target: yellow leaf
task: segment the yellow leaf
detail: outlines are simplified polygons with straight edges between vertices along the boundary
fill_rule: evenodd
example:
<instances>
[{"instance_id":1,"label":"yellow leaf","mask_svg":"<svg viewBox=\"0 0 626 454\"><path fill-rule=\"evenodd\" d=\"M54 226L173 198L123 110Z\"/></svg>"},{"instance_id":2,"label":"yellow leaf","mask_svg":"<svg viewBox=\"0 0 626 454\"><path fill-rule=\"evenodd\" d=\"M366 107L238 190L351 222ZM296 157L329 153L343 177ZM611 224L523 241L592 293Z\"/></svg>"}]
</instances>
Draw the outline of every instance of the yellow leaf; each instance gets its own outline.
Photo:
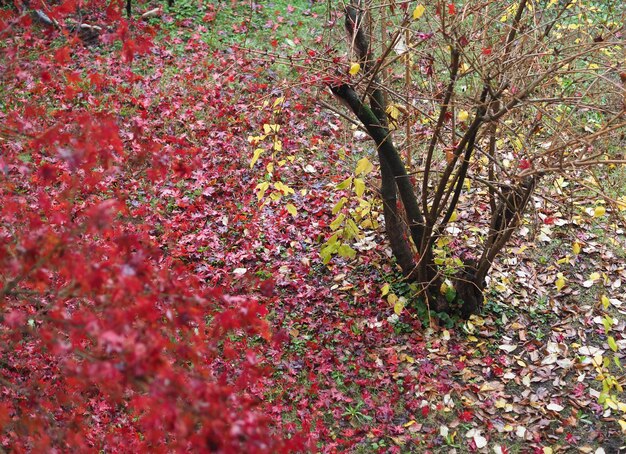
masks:
<instances>
[{"instance_id":1,"label":"yellow leaf","mask_svg":"<svg viewBox=\"0 0 626 454\"><path fill-rule=\"evenodd\" d=\"M356 170L355 168L355 173L357 176L361 175L365 175L372 171L373 167L372 163L371 163L367 157L365 157L360 159L357 163Z\"/></svg>"},{"instance_id":2,"label":"yellow leaf","mask_svg":"<svg viewBox=\"0 0 626 454\"><path fill-rule=\"evenodd\" d=\"M573 245L573 253L577 255L578 254L580 253L582 248L580 243L576 242Z\"/></svg>"},{"instance_id":3,"label":"yellow leaf","mask_svg":"<svg viewBox=\"0 0 626 454\"><path fill-rule=\"evenodd\" d=\"M612 336L609 336L607 340L608 344L612 351L617 352L619 347L618 346L615 340Z\"/></svg>"},{"instance_id":4,"label":"yellow leaf","mask_svg":"<svg viewBox=\"0 0 626 454\"><path fill-rule=\"evenodd\" d=\"M618 420L618 422L620 426L622 433L626 434L626 421L622 420Z\"/></svg>"},{"instance_id":5,"label":"yellow leaf","mask_svg":"<svg viewBox=\"0 0 626 454\"><path fill-rule=\"evenodd\" d=\"M279 130L280 129L280 125L274 124L264 124L263 127L265 134L269 134L272 132L277 133Z\"/></svg>"},{"instance_id":6,"label":"yellow leaf","mask_svg":"<svg viewBox=\"0 0 626 454\"><path fill-rule=\"evenodd\" d=\"M455 222L457 220L458 216L456 209L452 214L450 218L450 222Z\"/></svg>"},{"instance_id":7,"label":"yellow leaf","mask_svg":"<svg viewBox=\"0 0 626 454\"><path fill-rule=\"evenodd\" d=\"M359 63L353 62L350 67L349 72L351 75L355 75L360 71L361 67L361 66Z\"/></svg>"},{"instance_id":8,"label":"yellow leaf","mask_svg":"<svg viewBox=\"0 0 626 454\"><path fill-rule=\"evenodd\" d=\"M254 152L250 164L250 168L252 168L259 158L261 154L265 151L263 148L257 148Z\"/></svg>"},{"instance_id":9,"label":"yellow leaf","mask_svg":"<svg viewBox=\"0 0 626 454\"><path fill-rule=\"evenodd\" d=\"M610 302L609 298L605 295L602 295L601 299L601 303L602 303L604 309L607 309L609 306Z\"/></svg>"},{"instance_id":10,"label":"yellow leaf","mask_svg":"<svg viewBox=\"0 0 626 454\"><path fill-rule=\"evenodd\" d=\"M561 291L561 290L565 285L565 279L562 277L560 277L556 280L555 285L557 291Z\"/></svg>"},{"instance_id":11,"label":"yellow leaf","mask_svg":"<svg viewBox=\"0 0 626 454\"><path fill-rule=\"evenodd\" d=\"M436 245L440 248L441 248L449 244L452 240L453 239L447 236L442 236L437 240Z\"/></svg>"},{"instance_id":12,"label":"yellow leaf","mask_svg":"<svg viewBox=\"0 0 626 454\"><path fill-rule=\"evenodd\" d=\"M459 110L457 117L458 121L464 122L468 119L469 115L468 111L462 110L460 112Z\"/></svg>"},{"instance_id":13,"label":"yellow leaf","mask_svg":"<svg viewBox=\"0 0 626 454\"><path fill-rule=\"evenodd\" d=\"M293 216L295 217L297 214L297 209L293 204L289 203L286 206L287 211Z\"/></svg>"},{"instance_id":14,"label":"yellow leaf","mask_svg":"<svg viewBox=\"0 0 626 454\"><path fill-rule=\"evenodd\" d=\"M263 183L259 183L256 187L258 200L261 200L264 196L265 193L269 186L269 183L267 182L261 182Z\"/></svg>"},{"instance_id":15,"label":"yellow leaf","mask_svg":"<svg viewBox=\"0 0 626 454\"><path fill-rule=\"evenodd\" d=\"M405 301L407 301L403 298L398 298L396 302L394 304L394 313L398 315L400 315L405 306Z\"/></svg>"},{"instance_id":16,"label":"yellow leaf","mask_svg":"<svg viewBox=\"0 0 626 454\"><path fill-rule=\"evenodd\" d=\"M354 190L357 197L361 197L363 194L365 189L365 185L362 179L358 178L353 179L354 186Z\"/></svg>"},{"instance_id":17,"label":"yellow leaf","mask_svg":"<svg viewBox=\"0 0 626 454\"><path fill-rule=\"evenodd\" d=\"M594 272L589 275L589 280L595 281L596 280L600 279L601 277L600 273L596 272Z\"/></svg>"},{"instance_id":18,"label":"yellow leaf","mask_svg":"<svg viewBox=\"0 0 626 454\"><path fill-rule=\"evenodd\" d=\"M274 141L273 146L274 150L279 152L282 151L282 143L280 139L276 138Z\"/></svg>"},{"instance_id":19,"label":"yellow leaf","mask_svg":"<svg viewBox=\"0 0 626 454\"><path fill-rule=\"evenodd\" d=\"M593 363L595 367L601 367L603 363L603 358L602 354L596 354L592 359L592 363Z\"/></svg>"},{"instance_id":20,"label":"yellow leaf","mask_svg":"<svg viewBox=\"0 0 626 454\"><path fill-rule=\"evenodd\" d=\"M418 4L413 12L413 19L416 20L423 16L424 11L425 13L425 8L422 4Z\"/></svg>"},{"instance_id":21,"label":"yellow leaf","mask_svg":"<svg viewBox=\"0 0 626 454\"><path fill-rule=\"evenodd\" d=\"M390 289L390 285L387 283L385 283L381 289L382 295L383 297L387 295L388 294Z\"/></svg>"},{"instance_id":22,"label":"yellow leaf","mask_svg":"<svg viewBox=\"0 0 626 454\"><path fill-rule=\"evenodd\" d=\"M596 217L602 217L606 212L606 208L603 206L596 206L594 210L594 212L593 216Z\"/></svg>"},{"instance_id":23,"label":"yellow leaf","mask_svg":"<svg viewBox=\"0 0 626 454\"><path fill-rule=\"evenodd\" d=\"M387 297L387 300L390 306L394 306L398 300L398 298L394 293L390 293Z\"/></svg>"},{"instance_id":24,"label":"yellow leaf","mask_svg":"<svg viewBox=\"0 0 626 454\"><path fill-rule=\"evenodd\" d=\"M611 397L607 397L605 402L605 406L607 406L612 409L615 410L617 409L617 405L615 401Z\"/></svg>"},{"instance_id":25,"label":"yellow leaf","mask_svg":"<svg viewBox=\"0 0 626 454\"><path fill-rule=\"evenodd\" d=\"M293 189L279 181L274 183L274 185L275 189L282 192L282 194L286 195L290 194L294 194L295 192Z\"/></svg>"},{"instance_id":26,"label":"yellow leaf","mask_svg":"<svg viewBox=\"0 0 626 454\"><path fill-rule=\"evenodd\" d=\"M399 109L393 104L392 104L387 107L386 112L393 120L398 120L398 117L399 119L401 113Z\"/></svg>"},{"instance_id":27,"label":"yellow leaf","mask_svg":"<svg viewBox=\"0 0 626 454\"><path fill-rule=\"evenodd\" d=\"M569 254L564 257L558 260L557 261L556 263L560 265L561 264L568 263L570 262L570 258Z\"/></svg>"}]
</instances>

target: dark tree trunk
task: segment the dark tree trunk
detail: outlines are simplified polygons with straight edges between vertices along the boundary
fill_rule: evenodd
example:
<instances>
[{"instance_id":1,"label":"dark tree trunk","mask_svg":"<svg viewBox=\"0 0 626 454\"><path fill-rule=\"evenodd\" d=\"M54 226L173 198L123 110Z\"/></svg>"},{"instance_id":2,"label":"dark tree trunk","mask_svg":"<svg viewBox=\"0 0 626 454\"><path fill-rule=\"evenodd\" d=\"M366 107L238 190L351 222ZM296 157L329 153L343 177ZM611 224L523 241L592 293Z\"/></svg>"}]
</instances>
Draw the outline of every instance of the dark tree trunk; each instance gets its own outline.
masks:
<instances>
[{"instance_id":1,"label":"dark tree trunk","mask_svg":"<svg viewBox=\"0 0 626 454\"><path fill-rule=\"evenodd\" d=\"M536 178L527 179L498 194L499 202L495 202L495 191L490 187L491 223L483 253L478 260L464 260L464 269L453 279L457 299L450 304L440 291L444 276L434 260L433 248L448 224L460 198L480 129L485 123L490 105L499 105L499 95L486 81L471 124L454 149L451 160L444 167L431 195L427 194L431 159L439 138L434 134L428 149L421 197L417 195L400 154L395 146L387 120L385 96L377 74L379 69L377 61L371 54L371 34L366 28L367 3L363 0L353 0L345 9L345 27L367 83L365 94L361 96L350 83L344 82L331 85L332 92L347 105L363 126L375 143L381 172L381 194L387 236L394 256L404 275L410 280L421 284L424 296L431 310L442 312L458 311L465 318L481 309L485 279L495 257L504 247L519 224L522 213L536 184ZM440 130L445 120L457 77L460 60L458 48L451 50L450 79L445 98L441 105L436 130Z\"/></svg>"}]
</instances>

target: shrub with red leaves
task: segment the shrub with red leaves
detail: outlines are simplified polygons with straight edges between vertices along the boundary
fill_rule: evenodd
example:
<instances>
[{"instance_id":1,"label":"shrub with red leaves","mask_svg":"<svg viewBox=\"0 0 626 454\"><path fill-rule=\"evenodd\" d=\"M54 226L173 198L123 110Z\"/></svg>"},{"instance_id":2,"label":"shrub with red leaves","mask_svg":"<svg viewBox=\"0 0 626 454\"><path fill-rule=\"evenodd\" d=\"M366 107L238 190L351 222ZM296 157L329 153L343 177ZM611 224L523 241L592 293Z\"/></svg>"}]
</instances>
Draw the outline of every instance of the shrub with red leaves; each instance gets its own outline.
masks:
<instances>
[{"instance_id":1,"label":"shrub with red leaves","mask_svg":"<svg viewBox=\"0 0 626 454\"><path fill-rule=\"evenodd\" d=\"M146 216L146 207L134 202L143 185L164 184L168 175L193 166L193 155L185 157L153 140L138 139L143 126L138 116L132 143L121 132L118 118L107 97L118 96L126 103L136 102L123 85L137 76L128 69L126 82L112 78L121 68L93 54L65 30L46 30L31 21L29 11L1 10L0 31L3 41L0 83L4 99L0 119L0 441L1 448L19 452L81 451L168 452L179 450L229 452L273 452L303 448L298 436L285 441L261 406L261 378L269 372L261 349L277 348L265 319L266 310L252 295L232 296L209 285L192 267L170 254ZM137 37L130 35L128 25L112 7L100 13L97 8L90 12L106 24L102 42L124 41L117 64L128 64L138 53L150 51L149 30L137 23ZM50 9L47 15L59 22L75 11L76 2L66 1ZM80 53L93 67L80 68L71 57ZM66 43L60 47L52 44L55 38Z\"/></svg>"}]
</instances>

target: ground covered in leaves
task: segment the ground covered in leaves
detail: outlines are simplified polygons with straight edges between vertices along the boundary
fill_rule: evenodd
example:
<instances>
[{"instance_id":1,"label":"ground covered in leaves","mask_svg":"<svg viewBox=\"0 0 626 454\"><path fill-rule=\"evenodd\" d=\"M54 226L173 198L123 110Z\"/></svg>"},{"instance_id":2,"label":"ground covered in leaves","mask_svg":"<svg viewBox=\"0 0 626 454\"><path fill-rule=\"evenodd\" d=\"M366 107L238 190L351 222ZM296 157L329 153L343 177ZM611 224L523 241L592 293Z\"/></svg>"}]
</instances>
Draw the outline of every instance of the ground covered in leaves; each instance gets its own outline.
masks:
<instances>
[{"instance_id":1,"label":"ground covered in leaves","mask_svg":"<svg viewBox=\"0 0 626 454\"><path fill-rule=\"evenodd\" d=\"M5 106L40 105L40 111L27 113L33 133L63 118L63 112L96 109L120 127L123 152L115 153L106 176L93 190L125 201L125 219L150 236L163 255L163 267L182 266L208 286L225 288L229 294L254 295L263 305L282 348L266 347L262 337L251 337L247 343L261 345L262 356L255 360L268 366L268 372L249 387L281 434L305 433L311 450L323 452L602 452L617 452L623 444L620 408L597 403L603 380L608 374L624 385L622 366L626 349L626 304L621 285L626 279L624 231L610 211L597 212L596 201L583 196L566 206L563 183L546 183L524 228L494 266L483 313L466 322L432 318L416 303L389 257L375 202L376 170L363 176L370 226L352 246L356 253L335 256L325 265L319 255L323 244L333 233L336 203L356 189L343 184L364 156L374 160L369 142L354 142L350 125L313 102L317 98L333 103L313 78L240 47L251 33L271 33L270 48L285 52L300 45L297 35L290 34L305 16L324 24L323 12L303 6L284 8L280 2L259 9L257 23L235 17L231 11L206 6L201 20L166 13L149 28L139 24L128 32L140 37L152 34L153 43L120 50L105 44L73 47L66 53L62 37L35 36L24 40L48 39L50 67L35 80L26 69L41 62L25 61L24 77L1 89ZM27 186L19 189L31 204L50 203L44 193ZM103 425L120 417L104 404L93 410ZM463 206L459 220L479 223L479 210ZM24 176L31 161L27 150L19 150ZM1 146L20 148L20 137L12 137ZM350 198L345 209L364 209ZM47 179L44 171L31 184ZM462 231L453 241L463 241Z\"/></svg>"}]
</instances>

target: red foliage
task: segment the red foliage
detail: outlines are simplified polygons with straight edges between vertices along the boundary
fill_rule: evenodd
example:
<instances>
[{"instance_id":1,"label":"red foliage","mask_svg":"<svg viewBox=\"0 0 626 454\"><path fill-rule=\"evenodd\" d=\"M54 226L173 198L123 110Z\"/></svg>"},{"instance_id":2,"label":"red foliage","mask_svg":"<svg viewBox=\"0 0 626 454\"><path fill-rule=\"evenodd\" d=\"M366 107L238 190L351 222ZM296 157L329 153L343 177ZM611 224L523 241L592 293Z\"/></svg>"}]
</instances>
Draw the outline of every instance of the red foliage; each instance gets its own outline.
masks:
<instances>
[{"instance_id":1,"label":"red foliage","mask_svg":"<svg viewBox=\"0 0 626 454\"><path fill-rule=\"evenodd\" d=\"M48 452L52 450L162 452L176 450L236 452L273 452L304 447L300 435L287 439L265 412L260 397L270 355L279 355L280 336L275 340L265 318L267 310L247 288L240 289L241 296L231 296L210 277L214 273L185 261L169 247L186 244L182 237L197 207L181 196L176 203L186 210L172 220L159 214L164 199L177 188L172 183L192 176L200 182L218 178L226 170L228 153L212 162L202 162L184 136L166 134L164 123L146 123L144 113L155 106L164 113L169 108L183 119L187 114L177 111L178 93L167 100L150 100L148 80L134 73L128 64L153 48L149 30L136 23L132 35L127 23L110 7L102 18L97 8L90 13L108 26L102 45L122 40L121 54L104 59L70 37L66 46L54 48L49 35L26 21L20 13L3 14L0 29L4 39L2 76L5 109L0 114L0 387L0 446L19 452ZM51 10L49 16L58 20L75 11L76 2L63 2ZM230 122L233 107L217 101L210 109ZM130 128L122 127L117 111L135 109ZM230 138L225 130L218 140L222 151ZM35 49L42 57L35 62L24 57ZM236 64L228 77L246 77ZM145 90L138 99L131 88L144 84ZM220 99L220 86L205 96ZM271 282L261 288L263 294L272 294ZM205 185L206 192L220 185Z\"/></svg>"}]
</instances>

